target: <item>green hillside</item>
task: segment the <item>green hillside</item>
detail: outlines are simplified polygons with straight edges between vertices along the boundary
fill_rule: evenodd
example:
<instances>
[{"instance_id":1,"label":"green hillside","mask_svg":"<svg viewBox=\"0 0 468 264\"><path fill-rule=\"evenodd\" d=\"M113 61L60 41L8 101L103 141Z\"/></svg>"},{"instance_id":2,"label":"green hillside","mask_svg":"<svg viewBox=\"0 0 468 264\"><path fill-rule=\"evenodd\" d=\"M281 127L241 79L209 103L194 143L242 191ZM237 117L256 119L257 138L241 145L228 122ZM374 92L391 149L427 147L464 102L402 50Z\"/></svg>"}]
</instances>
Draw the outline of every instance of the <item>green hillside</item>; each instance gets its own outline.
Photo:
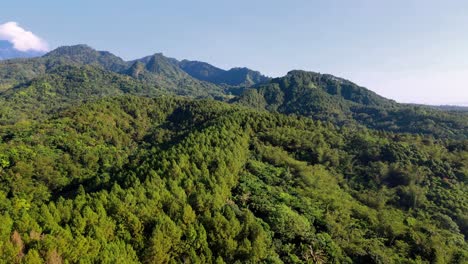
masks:
<instances>
[{"instance_id":1,"label":"green hillside","mask_svg":"<svg viewBox=\"0 0 468 264\"><path fill-rule=\"evenodd\" d=\"M113 73L94 66L87 65L85 66L58 66L53 68L33 79L0 93L0 101L2 104L2 110L0 113L0 124L12 124L23 120L44 118L48 114L53 114L58 110L83 101L91 101L102 97L119 95L120 94L130 94L150 96L161 95L165 93L163 89L153 86L146 85L130 77Z\"/></svg>"},{"instance_id":2,"label":"green hillside","mask_svg":"<svg viewBox=\"0 0 468 264\"><path fill-rule=\"evenodd\" d=\"M180 61L158 54L127 62L108 52L97 51L85 45L59 48L39 58L0 61L0 263L415 263L468 263L468 115L464 109L400 104L344 79L330 75L295 70L283 77L271 79L245 68L237 68L226 71L202 62Z\"/></svg>"},{"instance_id":3,"label":"green hillside","mask_svg":"<svg viewBox=\"0 0 468 264\"><path fill-rule=\"evenodd\" d=\"M48 74L58 67L67 66L79 67L88 66L105 70L110 77L133 82L137 86L146 86L145 90L157 90L165 93L196 98L213 98L219 100L236 102L249 107L287 114L295 114L331 122L338 125L349 124L358 124L373 129L400 133L424 134L442 138L468 139L468 120L466 111L450 111L453 109L400 104L382 97L371 91L346 80L331 75L295 70L280 78L269 79L257 72L244 68L236 68L226 71L203 62L183 60L179 61L159 53L136 60L127 62L108 52L95 50L85 45L61 47L39 58L0 61L0 93L8 94L14 90ZM128 93L137 94L134 90L128 89ZM153 91L148 94L154 95ZM133 80L125 79L129 77Z\"/></svg>"},{"instance_id":4,"label":"green hillside","mask_svg":"<svg viewBox=\"0 0 468 264\"><path fill-rule=\"evenodd\" d=\"M261 74L260 72L251 70L247 68L233 68L229 70L224 70L216 67L204 62L184 60L178 63L180 68L195 78L206 81L221 85L241 86L248 87L254 85L268 82L269 78Z\"/></svg>"},{"instance_id":5,"label":"green hillside","mask_svg":"<svg viewBox=\"0 0 468 264\"><path fill-rule=\"evenodd\" d=\"M107 70L115 72L119 72L124 70L128 67L128 63L122 59L109 52L105 51L98 51L86 45L76 45L72 46L66 46L60 47L50 52L43 56L42 60L47 62L56 61L63 63L61 64L84 65L89 65L100 66Z\"/></svg>"},{"instance_id":6,"label":"green hillside","mask_svg":"<svg viewBox=\"0 0 468 264\"><path fill-rule=\"evenodd\" d=\"M354 130L304 118L272 114L212 101L198 101L176 98L115 97L103 99L64 110L42 122L0 127L0 177L1 259L6 263L59 259L70 262L85 262L170 263L236 263L463 263L468 261L468 246L464 237L468 233L467 216L468 142L444 142L425 137L383 133L365 129Z\"/></svg>"},{"instance_id":7,"label":"green hillside","mask_svg":"<svg viewBox=\"0 0 468 264\"><path fill-rule=\"evenodd\" d=\"M10 89L16 86L32 80L48 73L61 66L71 66L75 67L90 66L107 71L109 75L116 74L131 76L148 86L151 86L168 91L173 94L197 97L209 97L221 99L228 98L223 92L225 88L211 83L201 81L193 78L182 70L168 58L160 54L144 58L136 62L125 62L120 58L108 52L102 51L97 51L85 45L70 46L61 47L39 58L4 61L0 61L0 91ZM142 67L140 72L138 67Z\"/></svg>"},{"instance_id":8,"label":"green hillside","mask_svg":"<svg viewBox=\"0 0 468 264\"><path fill-rule=\"evenodd\" d=\"M280 113L301 115L325 121L330 121L339 125L356 122L369 128L401 133L427 134L443 138L455 138L468 139L468 118L466 112L453 112L437 110L432 107L400 104L380 96L365 88L343 79L331 75L302 71L291 71L284 77L273 79L270 83L254 87L256 88L246 90L239 98L234 99L235 102L248 106Z\"/></svg>"},{"instance_id":9,"label":"green hillside","mask_svg":"<svg viewBox=\"0 0 468 264\"><path fill-rule=\"evenodd\" d=\"M207 82L193 78L179 67L176 60L166 57L162 54L159 53L134 61L131 67L127 70L124 73L137 79L147 84L163 87L176 95L190 96L198 98L205 98L209 97L222 100L227 98L223 87Z\"/></svg>"}]
</instances>

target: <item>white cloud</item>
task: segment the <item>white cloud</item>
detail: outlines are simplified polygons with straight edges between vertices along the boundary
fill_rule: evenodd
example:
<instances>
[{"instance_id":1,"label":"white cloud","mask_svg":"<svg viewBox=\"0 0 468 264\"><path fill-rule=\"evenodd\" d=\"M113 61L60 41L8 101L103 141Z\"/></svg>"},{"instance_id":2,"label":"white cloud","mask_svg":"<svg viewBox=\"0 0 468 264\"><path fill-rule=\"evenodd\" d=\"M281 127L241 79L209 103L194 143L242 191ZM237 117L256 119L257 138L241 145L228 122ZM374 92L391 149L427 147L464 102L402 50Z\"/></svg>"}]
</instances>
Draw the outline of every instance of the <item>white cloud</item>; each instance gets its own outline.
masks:
<instances>
[{"instance_id":1,"label":"white cloud","mask_svg":"<svg viewBox=\"0 0 468 264\"><path fill-rule=\"evenodd\" d=\"M29 31L27 31L19 26L16 22L8 22L0 25L0 40L6 40L12 43L15 49L22 51L48 51L48 44L43 40Z\"/></svg>"}]
</instances>

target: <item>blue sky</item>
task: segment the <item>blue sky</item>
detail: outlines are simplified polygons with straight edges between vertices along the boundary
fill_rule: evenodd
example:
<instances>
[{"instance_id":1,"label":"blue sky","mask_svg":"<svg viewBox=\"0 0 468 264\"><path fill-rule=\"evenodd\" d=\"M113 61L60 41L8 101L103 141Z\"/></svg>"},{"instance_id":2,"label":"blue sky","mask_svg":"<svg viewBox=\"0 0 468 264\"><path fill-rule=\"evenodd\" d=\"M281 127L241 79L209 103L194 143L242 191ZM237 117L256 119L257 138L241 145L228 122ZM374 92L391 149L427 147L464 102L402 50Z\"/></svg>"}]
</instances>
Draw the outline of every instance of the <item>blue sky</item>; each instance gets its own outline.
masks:
<instances>
[{"instance_id":1,"label":"blue sky","mask_svg":"<svg viewBox=\"0 0 468 264\"><path fill-rule=\"evenodd\" d=\"M132 59L159 52L171 57L202 60L223 68L246 66L272 76L282 76L292 69L301 69L332 74L349 79L378 93L401 102L440 104L468 104L468 1L402 0L383 1L375 0L330 0L326 1L302 0L277 1L253 0L213 0L183 1L134 0L130 1L88 0L73 1L53 0L32 1L16 0L4 0L0 9L0 24L13 21L47 41L51 48L63 45L85 43L99 50L108 50L126 59Z\"/></svg>"}]
</instances>

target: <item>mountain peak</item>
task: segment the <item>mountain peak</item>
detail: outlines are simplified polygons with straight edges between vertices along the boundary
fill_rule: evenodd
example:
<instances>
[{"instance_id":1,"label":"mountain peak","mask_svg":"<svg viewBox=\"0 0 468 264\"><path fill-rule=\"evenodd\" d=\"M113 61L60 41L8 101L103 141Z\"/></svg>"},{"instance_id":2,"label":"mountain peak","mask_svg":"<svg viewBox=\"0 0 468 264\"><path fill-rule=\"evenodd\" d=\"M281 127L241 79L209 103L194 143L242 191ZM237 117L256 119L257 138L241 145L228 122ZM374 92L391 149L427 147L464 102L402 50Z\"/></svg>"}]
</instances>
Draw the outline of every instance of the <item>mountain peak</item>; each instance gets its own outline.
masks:
<instances>
[{"instance_id":1,"label":"mountain peak","mask_svg":"<svg viewBox=\"0 0 468 264\"><path fill-rule=\"evenodd\" d=\"M56 49L48 53L43 57L48 58L57 58L63 61L74 64L91 64L100 66L105 69L117 72L124 70L127 66L127 64L124 60L117 56L109 52L105 51L99 51L87 45L83 44L77 44L79 45L67 46L63 46Z\"/></svg>"},{"instance_id":2,"label":"mountain peak","mask_svg":"<svg viewBox=\"0 0 468 264\"><path fill-rule=\"evenodd\" d=\"M81 55L87 53L97 53L98 51L89 46L85 44L76 44L78 45L62 46L61 46L47 53L45 56L49 56L66 55L70 56L71 55Z\"/></svg>"},{"instance_id":3,"label":"mountain peak","mask_svg":"<svg viewBox=\"0 0 468 264\"><path fill-rule=\"evenodd\" d=\"M329 74L322 73L310 71L300 70L290 70L284 78L295 78L306 79L312 82L321 82L334 83L340 85L350 85L357 86L356 84L350 81L343 78L337 77L333 75ZM364 89L366 88L360 87Z\"/></svg>"},{"instance_id":4,"label":"mountain peak","mask_svg":"<svg viewBox=\"0 0 468 264\"><path fill-rule=\"evenodd\" d=\"M292 70L287 73L286 77L291 76L320 76L321 74L321 73L310 71L301 70L295 69L296 70Z\"/></svg>"},{"instance_id":5,"label":"mountain peak","mask_svg":"<svg viewBox=\"0 0 468 264\"><path fill-rule=\"evenodd\" d=\"M217 84L224 84L234 86L251 86L257 84L266 82L270 79L259 72L250 69L245 67L236 67L229 70L224 70L204 62L184 60L179 63L179 67L193 77L201 80L211 82Z\"/></svg>"}]
</instances>

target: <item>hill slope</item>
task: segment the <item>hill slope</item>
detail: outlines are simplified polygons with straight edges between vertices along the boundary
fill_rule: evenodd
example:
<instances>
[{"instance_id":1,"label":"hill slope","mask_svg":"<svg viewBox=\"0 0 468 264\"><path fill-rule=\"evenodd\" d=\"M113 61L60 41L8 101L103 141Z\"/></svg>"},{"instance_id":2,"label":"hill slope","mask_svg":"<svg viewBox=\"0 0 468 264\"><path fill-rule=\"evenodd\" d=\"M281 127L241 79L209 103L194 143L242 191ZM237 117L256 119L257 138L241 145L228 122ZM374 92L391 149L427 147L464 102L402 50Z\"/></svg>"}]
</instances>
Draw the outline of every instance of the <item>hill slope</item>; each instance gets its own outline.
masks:
<instances>
[{"instance_id":1,"label":"hill slope","mask_svg":"<svg viewBox=\"0 0 468 264\"><path fill-rule=\"evenodd\" d=\"M166 57L160 53L149 56L136 60L127 62L109 52L103 51L97 51L86 45L76 45L60 47L38 58L0 62L0 91L7 89L36 77L47 72L51 68L61 65L83 66L88 65L99 67L112 72L131 76L149 85L153 85L165 90L171 91L175 94L196 97L210 97L220 99L230 98L228 91L240 91L243 85L251 85L266 80L260 73L249 70L245 68L232 69L218 78L204 78L181 66L185 64L174 59ZM236 85L235 90L232 86Z\"/></svg>"},{"instance_id":2,"label":"hill slope","mask_svg":"<svg viewBox=\"0 0 468 264\"><path fill-rule=\"evenodd\" d=\"M179 68L177 60L163 56L163 54L159 53L131 62L132 66L122 73L127 74L148 84L153 84L171 91L177 95L181 95L197 97L212 97L220 99L225 98L224 88L211 83L199 80L194 78L181 69Z\"/></svg>"},{"instance_id":3,"label":"hill slope","mask_svg":"<svg viewBox=\"0 0 468 264\"><path fill-rule=\"evenodd\" d=\"M233 101L251 107L288 114L296 114L326 121L330 121L336 124L342 124L356 122L370 128L398 132L431 134L438 137L445 137L468 138L468 116L464 113L451 113L444 111L439 111L430 107L400 104L380 96L365 88L343 79L331 75L300 71L291 71L284 77L272 79L268 84L260 85L246 91L238 98Z\"/></svg>"},{"instance_id":4,"label":"hill slope","mask_svg":"<svg viewBox=\"0 0 468 264\"><path fill-rule=\"evenodd\" d=\"M104 69L109 70L115 72L119 72L125 70L129 66L127 62L111 53L106 51L98 51L86 45L80 44L82 45L66 46L60 47L50 52L43 56L43 60L48 61L57 61L62 64L83 65L91 65L103 67Z\"/></svg>"},{"instance_id":5,"label":"hill slope","mask_svg":"<svg viewBox=\"0 0 468 264\"><path fill-rule=\"evenodd\" d=\"M213 101L195 101L178 98L115 97L71 107L40 123L25 123L12 126L0 126L0 223L0 258L8 263L35 261L99 262L156 263L162 262L247 263L311 263L417 263L465 263L468 259L468 247L463 235L468 235L467 214L468 142L441 143L424 137L373 132L367 129L352 130L345 127L341 128L308 119L261 112Z\"/></svg>"},{"instance_id":6,"label":"hill slope","mask_svg":"<svg viewBox=\"0 0 468 264\"><path fill-rule=\"evenodd\" d=\"M230 104L209 100L193 100L202 97L227 99L232 88L242 92L243 86L215 85L214 73L209 74L210 82L195 78L181 68L179 61L157 54L127 63L112 54L81 46L59 48L40 58L5 61L0 64L0 172L0 259L6 263L43 262L210 263L462 263L468 262L468 207L467 194L468 168L467 115L463 112L445 112L426 107L397 104L347 80L328 75L299 71L252 86ZM202 64L215 73L212 65Z\"/></svg>"},{"instance_id":7,"label":"hill slope","mask_svg":"<svg viewBox=\"0 0 468 264\"><path fill-rule=\"evenodd\" d=\"M247 68L233 68L227 71L216 67L204 62L184 60L179 63L180 68L195 78L217 84L222 85L222 84L234 86L242 86L249 87L253 85L264 83L269 81L269 78L261 74L260 72L251 70Z\"/></svg>"},{"instance_id":8,"label":"hill slope","mask_svg":"<svg viewBox=\"0 0 468 264\"><path fill-rule=\"evenodd\" d=\"M288 114L296 114L338 124L356 124L375 129L396 132L433 135L439 138L449 138L464 139L468 138L468 120L466 111L441 111L429 107L399 104L378 95L349 81L330 75L301 71L292 71L284 77L273 79L264 83L267 79L258 73L244 68L233 69L225 71L201 62L180 61L157 54L128 62L108 52L97 51L85 45L59 48L40 58L11 60L0 62L0 92L17 87L26 85L34 79L46 75L57 67L66 66L81 67L87 65L109 71L109 76L120 75L116 81L131 77L135 85L153 87L150 89L162 91L165 93L197 98L213 98L224 101L231 100L250 107ZM251 89L245 89L248 85L253 85ZM235 84L239 86L228 85L223 83Z\"/></svg>"},{"instance_id":9,"label":"hill slope","mask_svg":"<svg viewBox=\"0 0 468 264\"><path fill-rule=\"evenodd\" d=\"M45 74L50 70L60 66L73 66L77 67L82 66L89 65L111 71L116 72L122 71L128 67L127 63L120 58L108 52L95 50L86 45L76 45L74 46L70 46L60 47L48 53L41 57L25 59L19 59L0 62L0 91L10 88L21 83L27 82L43 74Z\"/></svg>"},{"instance_id":10,"label":"hill slope","mask_svg":"<svg viewBox=\"0 0 468 264\"><path fill-rule=\"evenodd\" d=\"M165 91L153 86L146 85L132 78L107 71L99 67L95 67L90 65L82 66L70 66L66 65L52 68L32 80L21 84L0 93L0 101L2 104L2 110L0 114L0 124L11 124L19 121L33 118L38 119L42 119L47 114L52 114L62 108L85 101L91 101L102 97L119 95L120 94L129 94L151 96L163 95Z\"/></svg>"}]
</instances>

